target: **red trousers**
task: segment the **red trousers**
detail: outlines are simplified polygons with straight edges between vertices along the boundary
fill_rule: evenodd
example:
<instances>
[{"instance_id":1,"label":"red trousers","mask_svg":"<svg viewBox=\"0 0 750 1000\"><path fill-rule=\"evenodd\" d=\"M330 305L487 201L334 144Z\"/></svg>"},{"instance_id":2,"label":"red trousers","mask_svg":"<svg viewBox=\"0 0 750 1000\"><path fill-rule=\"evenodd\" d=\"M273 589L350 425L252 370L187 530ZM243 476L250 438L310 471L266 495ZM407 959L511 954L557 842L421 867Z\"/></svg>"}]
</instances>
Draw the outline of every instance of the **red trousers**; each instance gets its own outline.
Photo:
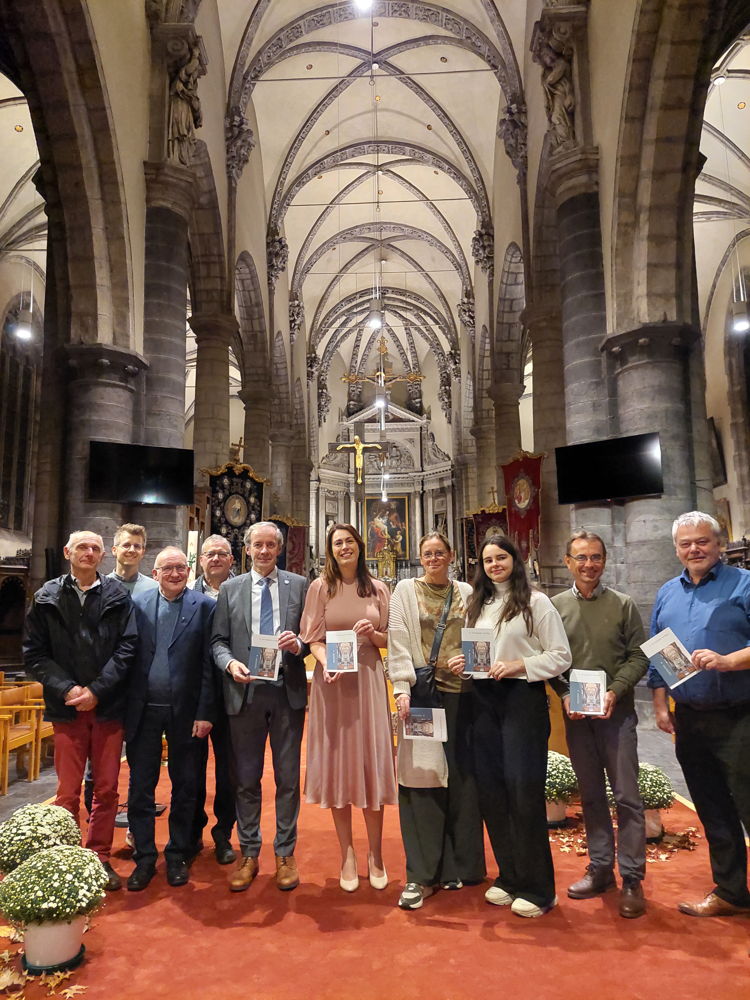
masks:
<instances>
[{"instance_id":1,"label":"red trousers","mask_svg":"<svg viewBox=\"0 0 750 1000\"><path fill-rule=\"evenodd\" d=\"M55 804L65 808L79 821L81 790L87 760L91 759L94 779L93 803L85 846L95 852L102 862L109 861L118 806L118 782L123 740L123 724L119 721L98 720L94 711L78 712L74 721L53 723L55 739L55 766L58 782Z\"/></svg>"}]
</instances>

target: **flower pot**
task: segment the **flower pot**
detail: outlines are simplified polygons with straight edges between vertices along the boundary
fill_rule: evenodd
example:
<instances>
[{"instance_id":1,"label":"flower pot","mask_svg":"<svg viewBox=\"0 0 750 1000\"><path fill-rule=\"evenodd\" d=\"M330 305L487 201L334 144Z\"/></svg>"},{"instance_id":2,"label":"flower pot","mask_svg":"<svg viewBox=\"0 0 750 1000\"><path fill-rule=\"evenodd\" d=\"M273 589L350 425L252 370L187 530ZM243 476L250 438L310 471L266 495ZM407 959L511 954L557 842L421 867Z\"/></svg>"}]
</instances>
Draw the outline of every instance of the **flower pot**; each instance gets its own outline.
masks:
<instances>
[{"instance_id":1,"label":"flower pot","mask_svg":"<svg viewBox=\"0 0 750 1000\"><path fill-rule=\"evenodd\" d=\"M85 951L82 941L87 916L83 915L74 918L70 923L60 922L28 923L24 935L24 953L23 968L32 975L72 968L79 964Z\"/></svg>"},{"instance_id":2,"label":"flower pot","mask_svg":"<svg viewBox=\"0 0 750 1000\"><path fill-rule=\"evenodd\" d=\"M566 813L567 805L562 799L546 800L546 808L547 822L549 826L560 826L566 824Z\"/></svg>"},{"instance_id":3,"label":"flower pot","mask_svg":"<svg viewBox=\"0 0 750 1000\"><path fill-rule=\"evenodd\" d=\"M646 808L644 812L645 820L646 841L657 841L662 838L664 831L661 816L661 811L658 809L650 809Z\"/></svg>"}]
</instances>

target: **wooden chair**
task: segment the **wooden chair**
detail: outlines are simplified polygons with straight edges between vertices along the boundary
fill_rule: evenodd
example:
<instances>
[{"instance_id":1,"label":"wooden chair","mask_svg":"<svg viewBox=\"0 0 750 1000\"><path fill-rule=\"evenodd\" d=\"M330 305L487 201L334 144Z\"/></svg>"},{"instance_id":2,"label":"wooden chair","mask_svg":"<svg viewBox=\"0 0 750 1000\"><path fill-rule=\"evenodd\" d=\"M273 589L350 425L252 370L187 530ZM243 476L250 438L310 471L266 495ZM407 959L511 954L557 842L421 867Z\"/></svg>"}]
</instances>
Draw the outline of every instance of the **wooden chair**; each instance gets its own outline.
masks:
<instances>
[{"instance_id":1,"label":"wooden chair","mask_svg":"<svg viewBox=\"0 0 750 1000\"><path fill-rule=\"evenodd\" d=\"M0 689L0 794L7 794L9 781L9 766L10 754L15 751L17 755L17 774L21 775L25 755L28 750L29 758L26 775L28 781L33 781L37 776L37 739L43 707L27 700L25 687Z\"/></svg>"},{"instance_id":2,"label":"wooden chair","mask_svg":"<svg viewBox=\"0 0 750 1000\"><path fill-rule=\"evenodd\" d=\"M43 695L43 687L41 683L36 681L28 681L21 687L25 700L25 704L39 708L38 724L35 751L35 778L39 778L42 758L46 756L46 752L54 738L54 730L53 723L48 721L43 718L45 706Z\"/></svg>"}]
</instances>

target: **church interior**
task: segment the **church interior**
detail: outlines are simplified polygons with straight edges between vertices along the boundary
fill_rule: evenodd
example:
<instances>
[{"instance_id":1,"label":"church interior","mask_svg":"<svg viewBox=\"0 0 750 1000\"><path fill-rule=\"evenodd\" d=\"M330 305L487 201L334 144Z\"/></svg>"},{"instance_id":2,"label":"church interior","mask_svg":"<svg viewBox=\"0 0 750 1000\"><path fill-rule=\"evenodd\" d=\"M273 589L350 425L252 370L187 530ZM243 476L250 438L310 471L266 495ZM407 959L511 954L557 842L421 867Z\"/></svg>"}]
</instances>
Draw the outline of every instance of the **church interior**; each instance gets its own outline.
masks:
<instances>
[{"instance_id":1,"label":"church interior","mask_svg":"<svg viewBox=\"0 0 750 1000\"><path fill-rule=\"evenodd\" d=\"M684 510L711 512L723 527L727 561L750 568L750 10L743 0L0 0L0 432L0 672L20 669L23 613L37 586L63 571L62 548L72 530L100 532L108 552L116 526L135 521L149 532L145 569L163 546L178 544L193 562L205 536L223 534L244 571L243 534L254 521L274 519L286 535L285 568L313 577L323 567L327 529L351 522L365 537L369 566L390 585L419 572L419 537L437 529L450 538L458 577L472 580L479 542L490 531L505 531L521 546L533 583L551 595L569 585L563 558L570 531L582 525L607 541L607 582L633 596L646 622L658 588L678 571L670 526ZM285 955L269 949L250 978L258 996L298 996L312 975L312 997L347 997L296 956L294 992L262 992ZM666 919L660 945L640 936L652 977L631 994L648 998L672 988L660 947L682 960L683 931ZM235 928L221 903L207 911L213 928L236 936L225 976L229 996L244 931L283 920L277 901ZM403 996L400 930L389 916L385 978L359 987L358 997ZM458 926L495 943L484 914L453 909L435 930L443 955L452 951ZM336 906L320 915L313 935L302 905L293 925L315 955L321 932L354 930ZM694 955L696 998L710 988L710 969L730 948L713 927L705 956ZM176 917L165 897L144 919L154 941L169 952L165 929ZM544 973L545 996L574 997L581 970L572 964L554 988ZM106 972L116 997L140 957L126 945L120 966ZM593 923L578 927L599 976L608 972ZM184 969L179 993L136 974L150 996L197 995ZM519 962L531 969L537 941L516 931ZM125 941L134 914L121 906L112 924ZM436 999L449 996L435 968L424 977ZM337 955L353 977L357 943ZM569 947L560 926L546 942L558 953ZM181 934L195 930L186 908L175 919ZM477 970L474 994L498 986ZM451 996L463 996L461 976L450 968ZM411 928L407 948L417 956L424 940ZM656 461L657 482L643 482L644 463ZM734 936L732 995L741 989ZM662 871L666 897L681 887ZM526 997L518 969L507 982ZM380 922L374 902L362 920ZM195 952L211 962L206 939Z\"/></svg>"}]
</instances>

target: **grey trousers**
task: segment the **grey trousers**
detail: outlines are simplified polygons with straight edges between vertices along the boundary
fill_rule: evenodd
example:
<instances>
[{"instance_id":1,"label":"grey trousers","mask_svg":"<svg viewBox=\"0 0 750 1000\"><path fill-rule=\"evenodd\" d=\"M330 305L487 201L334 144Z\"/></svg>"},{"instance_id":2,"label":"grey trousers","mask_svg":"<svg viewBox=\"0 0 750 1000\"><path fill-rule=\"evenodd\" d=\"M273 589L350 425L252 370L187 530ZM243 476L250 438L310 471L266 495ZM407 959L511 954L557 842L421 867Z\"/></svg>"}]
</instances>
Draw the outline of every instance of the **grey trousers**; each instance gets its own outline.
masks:
<instances>
[{"instance_id":1,"label":"grey trousers","mask_svg":"<svg viewBox=\"0 0 750 1000\"><path fill-rule=\"evenodd\" d=\"M228 717L236 779L237 832L242 854L246 857L258 857L261 845L260 821L262 800L261 783L263 774L266 740L270 739L275 782L276 834L274 841L275 855L288 856L294 853L297 835L297 822L300 805L300 753L305 714L305 708L291 709L285 687L253 681L256 686L252 698L238 715Z\"/></svg>"},{"instance_id":2,"label":"grey trousers","mask_svg":"<svg viewBox=\"0 0 750 1000\"><path fill-rule=\"evenodd\" d=\"M638 787L637 716L632 706L617 704L608 720L596 719L571 720L565 716L566 732L571 761L577 776L581 797L590 861L596 868L613 869L615 856L614 832L605 789L605 770L615 798L618 826L617 861L621 875L643 879L645 874L645 833L644 810Z\"/></svg>"}]
</instances>

